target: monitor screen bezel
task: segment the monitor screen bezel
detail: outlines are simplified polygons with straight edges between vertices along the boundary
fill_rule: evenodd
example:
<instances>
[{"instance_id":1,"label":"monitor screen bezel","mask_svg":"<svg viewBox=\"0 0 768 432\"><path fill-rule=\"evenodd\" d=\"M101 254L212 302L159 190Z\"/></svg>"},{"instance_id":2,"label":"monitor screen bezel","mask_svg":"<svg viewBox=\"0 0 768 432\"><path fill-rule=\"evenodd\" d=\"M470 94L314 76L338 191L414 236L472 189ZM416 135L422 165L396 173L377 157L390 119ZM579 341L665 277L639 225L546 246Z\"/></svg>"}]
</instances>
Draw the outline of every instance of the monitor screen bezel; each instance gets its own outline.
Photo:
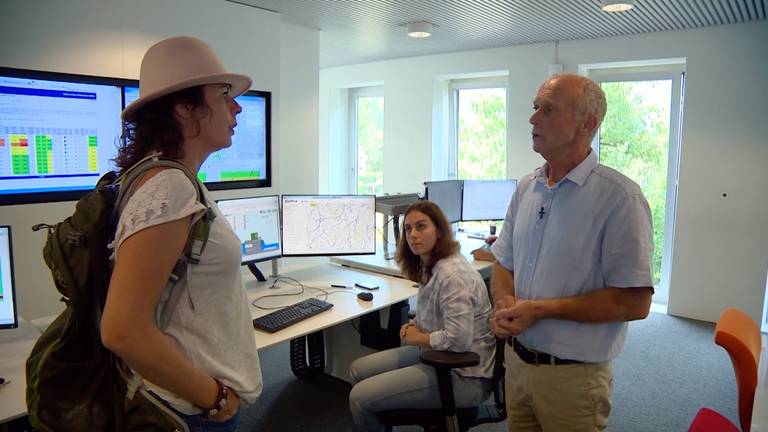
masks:
<instances>
[{"instance_id":1,"label":"monitor screen bezel","mask_svg":"<svg viewBox=\"0 0 768 432\"><path fill-rule=\"evenodd\" d=\"M10 288L13 314L13 322L9 324L0 324L0 329L11 329L18 328L19 323L16 292L15 287L14 262L13 257L12 230L11 225L0 225L0 230L7 229L8 238L9 267L11 284Z\"/></svg>"},{"instance_id":2,"label":"monitor screen bezel","mask_svg":"<svg viewBox=\"0 0 768 432\"><path fill-rule=\"evenodd\" d=\"M424 194L426 200L431 200L429 196L429 191L428 184L441 183L455 182L459 185L460 189L459 198L459 212L458 219L452 219L445 215L445 210L441 209L446 217L446 218L450 224L457 223L463 221L463 194L464 180L453 179L455 180L440 180L428 181L424 182L425 193Z\"/></svg>"},{"instance_id":3,"label":"monitor screen bezel","mask_svg":"<svg viewBox=\"0 0 768 432\"><path fill-rule=\"evenodd\" d=\"M271 195L225 198L216 200L217 207L220 202L227 201L233 201L250 199L269 198L277 198L278 216L278 234L280 245L280 253L273 256L261 258L244 260L241 256L241 265L245 266L249 264L269 261L283 257L282 248L283 250L282 235L282 202L279 194L271 194ZM221 212L220 207L219 210Z\"/></svg>"},{"instance_id":4,"label":"monitor screen bezel","mask_svg":"<svg viewBox=\"0 0 768 432\"><path fill-rule=\"evenodd\" d=\"M280 199L281 217L281 246L283 249L283 257L300 257L323 256L346 256L369 255L376 255L377 244L376 241L376 213L375 209L376 201L376 195L372 194L293 194L282 194ZM285 226L284 219L285 213L283 208L284 200L287 198L295 198L297 197L307 197L311 198L318 197L362 197L373 198L374 210L372 215L373 219L374 235L373 248L373 252L337 253L324 253L302 254L286 254L284 248L285 244L284 239Z\"/></svg>"},{"instance_id":5,"label":"monitor screen bezel","mask_svg":"<svg viewBox=\"0 0 768 432\"><path fill-rule=\"evenodd\" d=\"M38 80L56 81L83 84L92 84L119 87L121 91L121 97L125 98L123 89L131 80L126 79L45 71L4 67L0 66L0 76ZM24 192L8 194L0 194L0 205L11 205L69 201L78 200L94 188L87 189L47 192ZM117 137L119 141L123 137Z\"/></svg>"},{"instance_id":6,"label":"monitor screen bezel","mask_svg":"<svg viewBox=\"0 0 768 432\"><path fill-rule=\"evenodd\" d=\"M506 209L503 214L501 218L495 219L485 219L481 218L475 219L466 219L464 212L464 198L466 191L466 182L513 182L515 186L515 190L510 197L510 202L517 188L518 179L488 179L478 180L470 179L462 180L462 193L461 202L462 200L461 210L462 222L473 222L496 221L503 221L506 215ZM509 202L507 202L506 208L507 210L509 206Z\"/></svg>"}]
</instances>

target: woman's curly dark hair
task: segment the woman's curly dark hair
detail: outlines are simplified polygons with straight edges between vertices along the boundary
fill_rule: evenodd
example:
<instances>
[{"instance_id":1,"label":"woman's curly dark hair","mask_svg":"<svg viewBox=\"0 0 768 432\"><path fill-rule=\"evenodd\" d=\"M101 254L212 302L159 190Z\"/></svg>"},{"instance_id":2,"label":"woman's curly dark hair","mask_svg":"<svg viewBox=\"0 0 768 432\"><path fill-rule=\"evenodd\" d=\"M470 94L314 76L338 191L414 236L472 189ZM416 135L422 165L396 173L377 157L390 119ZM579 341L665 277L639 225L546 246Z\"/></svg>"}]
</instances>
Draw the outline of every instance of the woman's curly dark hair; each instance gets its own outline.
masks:
<instances>
[{"instance_id":1,"label":"woman's curly dark hair","mask_svg":"<svg viewBox=\"0 0 768 432\"><path fill-rule=\"evenodd\" d=\"M203 86L196 86L177 91L149 103L136 112L133 121L124 121L122 128L123 143L118 150L114 163L122 171L132 166L151 152L158 151L168 158L177 159L183 156L183 133L174 111L176 104L187 104L192 106L198 135L200 131L199 119L209 108L205 101Z\"/></svg>"},{"instance_id":2,"label":"woman's curly dark hair","mask_svg":"<svg viewBox=\"0 0 768 432\"><path fill-rule=\"evenodd\" d=\"M455 254L459 249L459 245L453 238L451 226L443 212L435 203L427 200L423 200L412 204L408 207L403 217L404 219L410 213L414 211L418 211L430 218L436 229L437 239L431 255L431 261L427 267L422 268L423 264L420 257L412 252L407 242L405 228L405 224L403 221L400 239L396 253L396 260L404 276L408 279L418 282L422 282L421 277L422 270L429 275L431 274L431 269L437 262L446 257Z\"/></svg>"}]
</instances>

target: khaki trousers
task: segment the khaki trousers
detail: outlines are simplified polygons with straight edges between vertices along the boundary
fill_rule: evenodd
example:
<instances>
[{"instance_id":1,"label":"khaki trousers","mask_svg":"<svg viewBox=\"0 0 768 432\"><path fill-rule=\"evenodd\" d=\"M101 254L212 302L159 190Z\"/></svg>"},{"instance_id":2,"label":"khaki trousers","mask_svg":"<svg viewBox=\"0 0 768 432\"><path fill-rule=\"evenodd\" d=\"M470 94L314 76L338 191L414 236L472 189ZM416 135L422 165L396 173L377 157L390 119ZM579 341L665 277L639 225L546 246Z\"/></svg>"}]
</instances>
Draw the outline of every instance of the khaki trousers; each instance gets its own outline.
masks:
<instances>
[{"instance_id":1,"label":"khaki trousers","mask_svg":"<svg viewBox=\"0 0 768 432\"><path fill-rule=\"evenodd\" d=\"M505 349L506 370L505 383L508 428L510 432L536 431L553 432L584 432L603 431L606 427L611 408L610 397L612 389L613 374L610 362L560 365L533 365L523 362L507 343Z\"/></svg>"}]
</instances>

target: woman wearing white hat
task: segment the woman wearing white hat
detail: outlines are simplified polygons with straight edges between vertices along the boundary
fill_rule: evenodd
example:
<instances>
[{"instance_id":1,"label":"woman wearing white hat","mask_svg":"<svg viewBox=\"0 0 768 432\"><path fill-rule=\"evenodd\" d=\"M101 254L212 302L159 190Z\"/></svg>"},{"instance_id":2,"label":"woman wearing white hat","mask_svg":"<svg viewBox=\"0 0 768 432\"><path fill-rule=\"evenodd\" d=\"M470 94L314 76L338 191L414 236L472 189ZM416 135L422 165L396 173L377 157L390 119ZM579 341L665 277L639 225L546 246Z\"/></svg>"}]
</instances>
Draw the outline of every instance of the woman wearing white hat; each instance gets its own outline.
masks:
<instances>
[{"instance_id":1,"label":"woman wearing white hat","mask_svg":"<svg viewBox=\"0 0 768 432\"><path fill-rule=\"evenodd\" d=\"M121 213L112 247L114 266L101 326L103 343L142 377L148 389L185 421L191 430L234 430L238 425L240 399L253 403L262 390L262 380L247 299L240 275L240 243L203 184L196 185L179 169L157 167L148 171L138 183ZM154 153L178 161L195 174L210 154L230 145L240 107L234 98L250 88L251 80L248 76L227 73L218 57L206 43L191 37L174 37L155 44L145 53L140 72L140 97L123 111L125 144L119 151L116 162L122 172ZM183 296L174 308L168 325L161 331L155 322L155 309L175 264L184 249L192 226L207 210L199 200L197 186L201 188L207 204L216 216L211 223L209 236L199 264L188 266Z\"/></svg>"}]
</instances>

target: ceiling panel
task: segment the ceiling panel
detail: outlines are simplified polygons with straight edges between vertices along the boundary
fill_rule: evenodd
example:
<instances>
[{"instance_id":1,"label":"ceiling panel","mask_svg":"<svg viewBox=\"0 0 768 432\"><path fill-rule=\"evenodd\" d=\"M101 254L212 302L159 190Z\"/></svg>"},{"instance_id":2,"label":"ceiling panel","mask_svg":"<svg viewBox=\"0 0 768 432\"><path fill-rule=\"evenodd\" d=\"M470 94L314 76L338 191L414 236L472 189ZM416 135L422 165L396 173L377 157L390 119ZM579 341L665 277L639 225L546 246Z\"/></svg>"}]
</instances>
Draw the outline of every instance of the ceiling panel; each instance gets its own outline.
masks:
<instances>
[{"instance_id":1,"label":"ceiling panel","mask_svg":"<svg viewBox=\"0 0 768 432\"><path fill-rule=\"evenodd\" d=\"M766 0L636 0L633 10L621 13L605 13L600 8L601 0L296 0L227 0L280 13L284 20L320 30L320 67L327 67L403 57L544 42L595 38L739 23L766 19ZM431 38L413 39L406 36L404 23L425 20L437 25Z\"/></svg>"}]
</instances>

